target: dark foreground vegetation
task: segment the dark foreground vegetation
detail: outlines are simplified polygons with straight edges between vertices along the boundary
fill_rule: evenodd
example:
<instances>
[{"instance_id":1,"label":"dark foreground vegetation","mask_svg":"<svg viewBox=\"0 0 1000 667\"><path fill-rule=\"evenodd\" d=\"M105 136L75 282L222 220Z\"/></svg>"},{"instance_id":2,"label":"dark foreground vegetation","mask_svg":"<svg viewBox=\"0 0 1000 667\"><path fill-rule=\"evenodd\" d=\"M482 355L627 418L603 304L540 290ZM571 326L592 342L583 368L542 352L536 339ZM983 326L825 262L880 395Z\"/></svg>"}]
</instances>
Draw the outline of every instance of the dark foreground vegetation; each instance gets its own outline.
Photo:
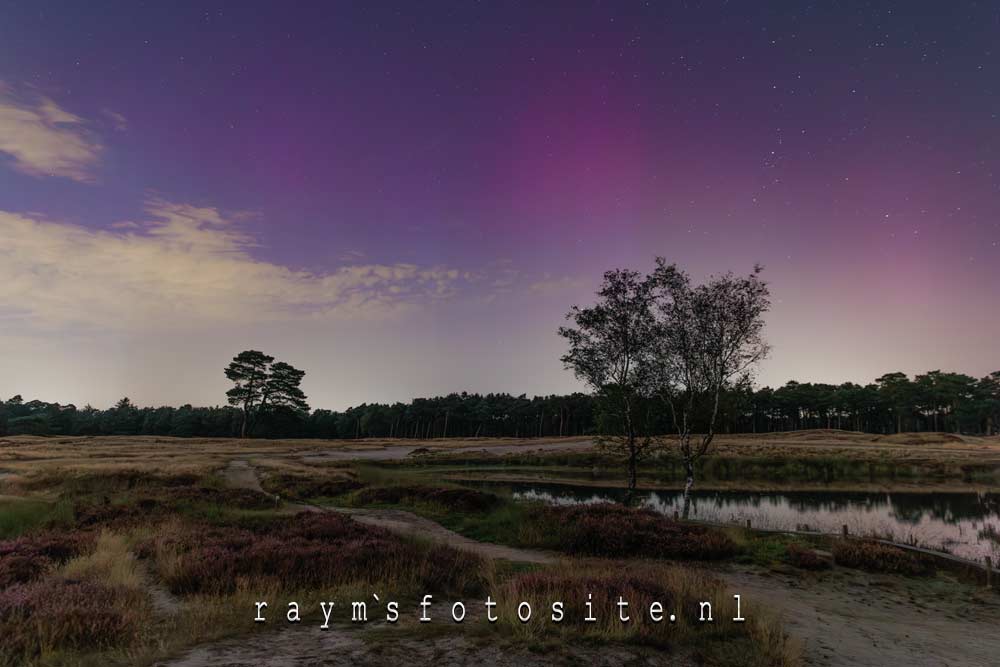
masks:
<instances>
[{"instance_id":1,"label":"dark foreground vegetation","mask_svg":"<svg viewBox=\"0 0 1000 667\"><path fill-rule=\"evenodd\" d=\"M727 389L720 397L718 424L720 433L758 433L816 428L830 428L889 434L904 431L942 431L994 435L1000 427L1000 371L979 379L962 374L934 371L911 378L894 372L865 385L846 383L839 385L790 382L781 388ZM260 413L255 435L271 438L400 438L581 436L598 434L608 420L595 396L579 393L563 396L528 397L505 394L462 394L416 399L409 403L365 404L340 412L320 409L309 412L278 406ZM243 411L236 407L137 407L125 398L108 410L23 399L19 395L0 403L0 435L153 435L191 437L238 437L243 426ZM652 430L662 434L673 431L666 408Z\"/></svg>"},{"instance_id":2,"label":"dark foreground vegetation","mask_svg":"<svg viewBox=\"0 0 1000 667\"><path fill-rule=\"evenodd\" d=\"M706 560L732 557L740 549L721 531L673 522L652 513L613 506L554 508L520 505L500 495L453 486L371 485L351 470L329 469L314 476L276 471L263 482L316 502L334 491L350 501L424 508L491 530L519 531L520 541L581 556L620 559L565 561L543 569L503 566L442 544L407 539L329 511L297 511L267 493L225 487L215 474L153 474L119 470L75 474L49 472L22 479L3 503L30 506L0 543L0 665L147 665L194 644L253 630L253 600L269 598L280 616L289 600L369 599L374 590L400 599L401 616L412 615L420 596L430 592L438 600L498 600L499 624L454 626L454 631L488 635L493 642L541 642L551 650L582 635L595 643L616 642L680 652L708 665L796 665L798 659L775 622L762 613L739 625L722 618L711 627L697 623L697 601L711 600L721 608L732 601L724 586L709 574L668 563L662 559ZM600 623L582 623L583 590L610 611L618 595L626 595L637 609L655 600L683 615L677 624L615 623L610 612L602 613ZM555 599L566 599L567 623L551 628L542 613L527 625L516 618L517 603L525 599L542 611ZM303 609L303 623L323 623L318 608Z\"/></svg>"}]
</instances>

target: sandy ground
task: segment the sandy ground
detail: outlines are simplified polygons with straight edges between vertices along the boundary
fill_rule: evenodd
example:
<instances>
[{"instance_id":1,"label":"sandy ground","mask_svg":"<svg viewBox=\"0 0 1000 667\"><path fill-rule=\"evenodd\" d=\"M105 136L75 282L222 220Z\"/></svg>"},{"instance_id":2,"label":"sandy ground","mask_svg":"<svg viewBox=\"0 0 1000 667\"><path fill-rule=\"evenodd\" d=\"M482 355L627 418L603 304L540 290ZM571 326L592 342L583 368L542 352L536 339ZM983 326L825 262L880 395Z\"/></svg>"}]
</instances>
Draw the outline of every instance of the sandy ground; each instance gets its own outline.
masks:
<instances>
[{"instance_id":1,"label":"sandy ground","mask_svg":"<svg viewBox=\"0 0 1000 667\"><path fill-rule=\"evenodd\" d=\"M985 591L972 597L927 589L895 577L879 577L858 573L824 577L816 581L805 582L793 575L740 571L720 574L727 582L732 591L744 595L745 599L781 613L786 632L803 642L806 664L827 667L899 665L909 667L951 666L986 667L998 664L1000 653L1000 623L1000 596Z\"/></svg>"},{"instance_id":2,"label":"sandy ground","mask_svg":"<svg viewBox=\"0 0 1000 667\"><path fill-rule=\"evenodd\" d=\"M747 604L760 606L781 615L788 633L802 643L806 664L821 667L889 666L924 667L946 665L953 667L986 667L997 664L1000 653L1000 595L986 591L971 598L961 591L937 590L914 580L837 569L835 574L803 581L800 574L785 574L745 568L728 568L712 572L727 582L733 593L740 593ZM416 535L491 557L530 562L552 562L553 556L530 551L477 543L424 518L399 510L350 510L351 517L406 535ZM302 651L313 651L324 642L345 642L344 650L354 650L359 664L385 664L381 658L366 654L355 636L311 641L289 641L286 649L279 644L269 644L269 661L254 662L252 641L201 648L200 661L213 654L224 662L175 662L170 665L192 667L213 664L260 664L264 665L311 664ZM526 656L486 655L491 648L456 647L454 638L389 649L432 658L436 650L463 656L454 665L484 660L489 664L546 664L531 662ZM231 484L250 487L257 483L253 469L239 460L226 469ZM624 655L611 662L600 662L608 656L592 655L593 664L623 664Z\"/></svg>"},{"instance_id":3,"label":"sandy ground","mask_svg":"<svg viewBox=\"0 0 1000 667\"><path fill-rule=\"evenodd\" d=\"M414 638L412 634L396 638L383 634L375 641L368 630L332 626L326 632L316 626L287 628L226 641L198 648L174 660L158 663L159 667L315 667L330 665L382 666L387 665L434 665L440 667L455 667L467 665L495 665L499 667L541 667L554 664L545 654L533 653L523 649L484 644L478 645L464 637L453 634L443 637ZM690 665L689 661L673 656L661 654L652 655L634 650L619 648L569 646L560 657L562 664L593 665L597 667L612 667L624 665Z\"/></svg>"}]
</instances>

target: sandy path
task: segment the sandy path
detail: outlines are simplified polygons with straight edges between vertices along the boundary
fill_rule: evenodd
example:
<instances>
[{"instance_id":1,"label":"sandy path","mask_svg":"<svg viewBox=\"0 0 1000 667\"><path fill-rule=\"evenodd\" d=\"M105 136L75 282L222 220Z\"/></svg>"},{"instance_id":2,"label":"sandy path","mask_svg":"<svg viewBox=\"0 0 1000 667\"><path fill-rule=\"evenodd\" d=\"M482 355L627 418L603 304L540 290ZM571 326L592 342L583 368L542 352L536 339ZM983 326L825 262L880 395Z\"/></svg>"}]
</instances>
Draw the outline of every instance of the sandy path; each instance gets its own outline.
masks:
<instances>
[{"instance_id":1,"label":"sandy path","mask_svg":"<svg viewBox=\"0 0 1000 667\"><path fill-rule=\"evenodd\" d=\"M516 548L473 540L448 529L435 522L404 510L321 507L307 504L288 504L288 508L294 511L330 511L345 514L360 523L379 527L400 535L428 539L488 558L542 564L557 562L558 558L554 555L534 550ZM233 460L223 472L227 483L234 487L261 491L261 486L254 468L246 460Z\"/></svg>"},{"instance_id":2,"label":"sandy path","mask_svg":"<svg viewBox=\"0 0 1000 667\"><path fill-rule=\"evenodd\" d=\"M358 522L383 528L392 532L410 537L422 538L442 543L461 550L475 553L488 558L543 564L558 562L558 557L544 552L476 541L448 529L435 522L404 510L382 509L331 508L324 509L349 515Z\"/></svg>"},{"instance_id":3,"label":"sandy path","mask_svg":"<svg viewBox=\"0 0 1000 667\"><path fill-rule=\"evenodd\" d=\"M249 461L243 460L232 460L224 471L224 475L227 482L230 486L263 492L255 469L250 465Z\"/></svg>"}]
</instances>

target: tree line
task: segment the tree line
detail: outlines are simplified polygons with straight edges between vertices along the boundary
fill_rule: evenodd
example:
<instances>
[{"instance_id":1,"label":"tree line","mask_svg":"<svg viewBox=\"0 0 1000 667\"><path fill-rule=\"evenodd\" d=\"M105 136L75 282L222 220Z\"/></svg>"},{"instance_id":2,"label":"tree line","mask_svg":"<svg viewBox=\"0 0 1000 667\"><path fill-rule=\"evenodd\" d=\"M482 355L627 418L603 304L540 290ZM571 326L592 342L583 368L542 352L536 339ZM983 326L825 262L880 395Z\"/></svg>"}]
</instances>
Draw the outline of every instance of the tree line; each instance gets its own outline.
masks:
<instances>
[{"instance_id":1,"label":"tree line","mask_svg":"<svg viewBox=\"0 0 1000 667\"><path fill-rule=\"evenodd\" d=\"M823 428L890 434L902 431L941 431L979 435L996 434L1000 428L1000 370L980 379L959 373L932 371L911 378L902 373L889 373L868 384L835 384L789 382L781 387L725 389L720 395L718 430L722 433L758 433ZM521 437L590 436L609 430L615 416L603 411L594 395L587 393L529 397L501 393L479 394L465 392L407 402L364 404L341 411L321 409L304 411L282 407L262 412L252 433L255 437L344 439L363 438ZM0 403L0 435L141 435L191 437L240 437L244 412L237 406L195 407L137 407L126 397L107 410L14 397ZM654 431L667 434L673 429L667 409L661 405L655 412ZM695 416L694 428L701 431L707 416Z\"/></svg>"}]
</instances>

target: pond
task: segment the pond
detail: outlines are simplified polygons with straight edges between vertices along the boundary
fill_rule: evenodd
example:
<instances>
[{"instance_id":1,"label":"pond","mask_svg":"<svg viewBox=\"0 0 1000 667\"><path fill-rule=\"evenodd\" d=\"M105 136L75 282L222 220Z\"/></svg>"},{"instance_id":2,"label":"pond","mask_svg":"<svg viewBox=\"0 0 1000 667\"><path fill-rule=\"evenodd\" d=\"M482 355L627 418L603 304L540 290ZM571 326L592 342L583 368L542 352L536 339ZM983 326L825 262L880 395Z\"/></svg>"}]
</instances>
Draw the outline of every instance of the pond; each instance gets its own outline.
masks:
<instances>
[{"instance_id":1,"label":"pond","mask_svg":"<svg viewBox=\"0 0 1000 667\"><path fill-rule=\"evenodd\" d=\"M689 518L705 522L745 524L748 518L757 529L800 530L839 534L845 524L851 534L873 536L949 552L957 556L981 561L986 556L993 557L995 564L1000 556L1000 494L988 493L915 492L885 493L824 491L749 492L737 491L696 491L692 493ZM557 484L533 483L503 483L503 487L511 489L516 499L541 501L556 504L570 504L622 501L624 490ZM674 489L640 492L642 505L669 516L683 511L683 493Z\"/></svg>"}]
</instances>

